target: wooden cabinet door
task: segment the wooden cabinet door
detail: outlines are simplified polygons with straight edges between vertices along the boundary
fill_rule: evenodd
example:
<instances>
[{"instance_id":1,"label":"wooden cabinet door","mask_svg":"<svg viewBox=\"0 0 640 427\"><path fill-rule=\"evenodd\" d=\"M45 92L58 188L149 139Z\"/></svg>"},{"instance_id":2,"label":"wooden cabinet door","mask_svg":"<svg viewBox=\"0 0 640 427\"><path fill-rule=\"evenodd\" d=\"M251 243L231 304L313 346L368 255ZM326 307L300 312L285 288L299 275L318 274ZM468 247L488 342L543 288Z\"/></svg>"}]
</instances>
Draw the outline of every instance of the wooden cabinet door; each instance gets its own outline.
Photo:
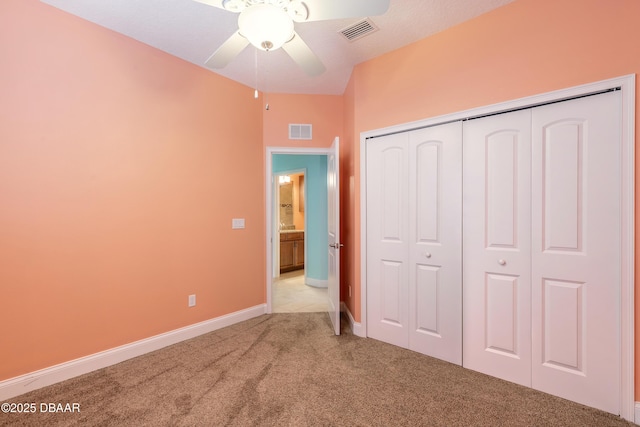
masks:
<instances>
[{"instance_id":1,"label":"wooden cabinet door","mask_svg":"<svg viewBox=\"0 0 640 427\"><path fill-rule=\"evenodd\" d=\"M281 271L292 268L294 264L294 241L281 241L280 246L280 267Z\"/></svg>"},{"instance_id":2,"label":"wooden cabinet door","mask_svg":"<svg viewBox=\"0 0 640 427\"><path fill-rule=\"evenodd\" d=\"M299 268L304 267L304 238L294 241L293 254L293 263L294 267Z\"/></svg>"}]
</instances>

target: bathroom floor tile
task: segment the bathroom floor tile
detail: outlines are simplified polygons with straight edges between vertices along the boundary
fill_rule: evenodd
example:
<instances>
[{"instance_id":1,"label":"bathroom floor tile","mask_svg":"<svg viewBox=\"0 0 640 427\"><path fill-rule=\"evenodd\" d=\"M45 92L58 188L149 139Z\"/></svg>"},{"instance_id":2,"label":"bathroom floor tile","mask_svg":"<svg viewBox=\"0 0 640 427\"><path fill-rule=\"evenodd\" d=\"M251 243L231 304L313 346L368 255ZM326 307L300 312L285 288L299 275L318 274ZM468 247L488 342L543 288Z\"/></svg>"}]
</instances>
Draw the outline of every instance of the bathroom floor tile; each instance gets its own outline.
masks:
<instances>
[{"instance_id":1,"label":"bathroom floor tile","mask_svg":"<svg viewBox=\"0 0 640 427\"><path fill-rule=\"evenodd\" d=\"M273 283L273 293L272 308L274 313L309 312L320 312L327 311L328 307L328 296L326 288L318 288L306 285L304 282L304 270L300 270L283 274Z\"/></svg>"}]
</instances>

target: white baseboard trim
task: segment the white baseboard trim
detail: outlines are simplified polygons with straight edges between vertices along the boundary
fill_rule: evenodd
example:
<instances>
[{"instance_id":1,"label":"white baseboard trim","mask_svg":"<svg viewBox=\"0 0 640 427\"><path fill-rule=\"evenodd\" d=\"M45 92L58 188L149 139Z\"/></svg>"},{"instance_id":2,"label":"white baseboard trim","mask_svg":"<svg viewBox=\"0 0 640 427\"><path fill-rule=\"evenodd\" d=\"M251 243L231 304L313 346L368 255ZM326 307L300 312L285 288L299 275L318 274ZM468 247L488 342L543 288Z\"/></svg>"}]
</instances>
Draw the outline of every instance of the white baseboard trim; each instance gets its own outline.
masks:
<instances>
[{"instance_id":1,"label":"white baseboard trim","mask_svg":"<svg viewBox=\"0 0 640 427\"><path fill-rule=\"evenodd\" d=\"M635 424L640 425L640 402L635 402L634 421Z\"/></svg>"},{"instance_id":2,"label":"white baseboard trim","mask_svg":"<svg viewBox=\"0 0 640 427\"><path fill-rule=\"evenodd\" d=\"M6 400L40 388L119 363L126 360L160 349L164 347L256 317L266 313L266 303L253 307L201 322L114 348L66 362L6 380L0 382L0 401Z\"/></svg>"},{"instance_id":3,"label":"white baseboard trim","mask_svg":"<svg viewBox=\"0 0 640 427\"><path fill-rule=\"evenodd\" d=\"M310 286L318 288L327 288L328 286L328 280L316 279L305 277L305 283Z\"/></svg>"},{"instance_id":4,"label":"white baseboard trim","mask_svg":"<svg viewBox=\"0 0 640 427\"><path fill-rule=\"evenodd\" d=\"M365 332L364 334L364 329L360 323L355 321L350 311L344 302L341 302L341 311L346 313L348 318L350 328L353 334L360 337L366 337Z\"/></svg>"}]
</instances>

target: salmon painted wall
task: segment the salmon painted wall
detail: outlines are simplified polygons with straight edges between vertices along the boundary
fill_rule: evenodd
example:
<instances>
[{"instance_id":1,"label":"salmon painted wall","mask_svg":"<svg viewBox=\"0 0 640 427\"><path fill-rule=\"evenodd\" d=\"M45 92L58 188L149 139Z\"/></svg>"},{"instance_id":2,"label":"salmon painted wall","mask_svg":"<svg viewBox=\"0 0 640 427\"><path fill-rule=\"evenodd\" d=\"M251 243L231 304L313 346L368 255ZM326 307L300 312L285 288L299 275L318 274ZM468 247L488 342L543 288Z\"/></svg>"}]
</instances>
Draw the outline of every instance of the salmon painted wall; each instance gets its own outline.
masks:
<instances>
[{"instance_id":1,"label":"salmon painted wall","mask_svg":"<svg viewBox=\"0 0 640 427\"><path fill-rule=\"evenodd\" d=\"M0 322L4 326L0 338L0 380L6 379L266 302L264 268L247 268L247 260L263 267L265 260L262 111L251 89L34 0L3 0L0 4ZM231 219L238 217L246 218L245 230L231 230ZM188 294L197 294L197 306L187 308Z\"/></svg>"},{"instance_id":2,"label":"salmon painted wall","mask_svg":"<svg viewBox=\"0 0 640 427\"><path fill-rule=\"evenodd\" d=\"M330 147L336 136L343 138L343 97L338 95L311 95L289 94L268 94L269 110L263 113L264 147L286 147L307 148ZM312 140L288 140L289 124L312 124Z\"/></svg>"},{"instance_id":3,"label":"salmon painted wall","mask_svg":"<svg viewBox=\"0 0 640 427\"><path fill-rule=\"evenodd\" d=\"M636 0L518 0L506 6L411 45L356 66L345 94L345 104L352 111L344 126L351 134L344 139L352 143L348 164L353 164L355 206L346 221L347 227L353 231L354 252L352 259L360 265L360 155L359 136L361 132L588 83L629 74L640 72L640 55L638 51L640 3ZM361 320L360 269L356 267L353 274L355 298L346 301L356 320ZM636 400L640 400L640 377L636 375ZM636 284L636 307L640 307L640 290ZM636 105L636 123L640 123L640 108ZM636 338L636 355L640 355L640 340ZM640 323L637 315L636 337L640 336ZM640 358L636 357L636 372L640 372ZM636 243L636 257L640 254Z\"/></svg>"},{"instance_id":4,"label":"salmon painted wall","mask_svg":"<svg viewBox=\"0 0 640 427\"><path fill-rule=\"evenodd\" d=\"M360 143L355 131L355 80L352 76L343 94L344 110L344 135L341 146L341 157L340 161L341 169L341 240L344 245L344 250L341 250L341 299L353 315L358 309L358 322L360 318L360 252L359 231L355 228L360 226L360 211L356 204L360 202L356 190L355 163L354 146Z\"/></svg>"}]
</instances>

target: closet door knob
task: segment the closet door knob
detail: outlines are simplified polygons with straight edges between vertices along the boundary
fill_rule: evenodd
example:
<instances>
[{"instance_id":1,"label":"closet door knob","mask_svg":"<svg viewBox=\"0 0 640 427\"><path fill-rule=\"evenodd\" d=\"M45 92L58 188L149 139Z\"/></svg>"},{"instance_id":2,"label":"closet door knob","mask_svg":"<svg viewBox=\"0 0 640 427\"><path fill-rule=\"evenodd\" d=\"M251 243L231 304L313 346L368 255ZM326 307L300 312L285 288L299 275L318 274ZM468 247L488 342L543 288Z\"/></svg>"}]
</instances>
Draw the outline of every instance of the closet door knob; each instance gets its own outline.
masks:
<instances>
[{"instance_id":1,"label":"closet door knob","mask_svg":"<svg viewBox=\"0 0 640 427\"><path fill-rule=\"evenodd\" d=\"M501 265L506 265L506 261L504 259L500 259L499 261L498 259L498 263Z\"/></svg>"},{"instance_id":2,"label":"closet door knob","mask_svg":"<svg viewBox=\"0 0 640 427\"><path fill-rule=\"evenodd\" d=\"M426 258L431 258L431 256L432 256L430 252L425 252L424 255Z\"/></svg>"}]
</instances>

